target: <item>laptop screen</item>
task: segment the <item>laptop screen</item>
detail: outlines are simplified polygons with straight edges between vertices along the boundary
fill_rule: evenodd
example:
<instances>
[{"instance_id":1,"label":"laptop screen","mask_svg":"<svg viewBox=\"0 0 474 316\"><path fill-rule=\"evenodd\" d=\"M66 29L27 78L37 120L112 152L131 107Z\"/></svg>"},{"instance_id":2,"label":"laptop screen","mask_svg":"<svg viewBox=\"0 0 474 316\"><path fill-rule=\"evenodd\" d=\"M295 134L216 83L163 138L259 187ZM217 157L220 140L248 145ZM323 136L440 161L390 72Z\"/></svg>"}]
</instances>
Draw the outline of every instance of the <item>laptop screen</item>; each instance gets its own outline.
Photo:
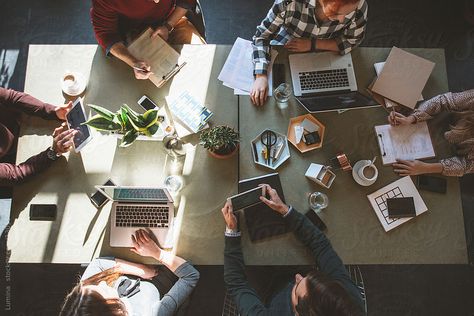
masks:
<instances>
[{"instance_id":1,"label":"laptop screen","mask_svg":"<svg viewBox=\"0 0 474 316\"><path fill-rule=\"evenodd\" d=\"M169 201L167 194L165 189L159 188L138 188L116 187L101 187L108 196L113 198L113 200L118 201L127 201L142 202L161 201L165 202Z\"/></svg>"}]
</instances>

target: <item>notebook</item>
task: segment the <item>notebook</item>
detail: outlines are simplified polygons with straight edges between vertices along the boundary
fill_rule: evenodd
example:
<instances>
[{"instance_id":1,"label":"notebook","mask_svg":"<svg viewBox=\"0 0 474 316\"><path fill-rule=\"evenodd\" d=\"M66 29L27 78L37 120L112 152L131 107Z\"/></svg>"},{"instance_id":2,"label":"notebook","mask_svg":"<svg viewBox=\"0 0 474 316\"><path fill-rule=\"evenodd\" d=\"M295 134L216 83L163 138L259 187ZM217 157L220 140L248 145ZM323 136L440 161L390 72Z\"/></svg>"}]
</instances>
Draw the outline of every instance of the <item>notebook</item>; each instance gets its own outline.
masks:
<instances>
[{"instance_id":1,"label":"notebook","mask_svg":"<svg viewBox=\"0 0 474 316\"><path fill-rule=\"evenodd\" d=\"M393 47L380 74L376 80L372 88L373 92L378 94L397 103L413 109L420 97L422 91L435 65L433 62L417 56L396 47Z\"/></svg>"},{"instance_id":2,"label":"notebook","mask_svg":"<svg viewBox=\"0 0 474 316\"><path fill-rule=\"evenodd\" d=\"M396 162L396 159L418 159L431 158L435 156L435 154L428 127L427 122L420 122L416 124L393 126L388 124L386 125L375 126L375 130L381 154L383 164L386 165L391 164Z\"/></svg>"},{"instance_id":3,"label":"notebook","mask_svg":"<svg viewBox=\"0 0 474 316\"><path fill-rule=\"evenodd\" d=\"M386 202L387 198L413 197L416 211L416 216L420 215L428 210L413 182L409 176L406 176L366 196L367 197L385 231L387 232L412 219L414 217L394 218L390 218L388 215L387 204Z\"/></svg>"},{"instance_id":4,"label":"notebook","mask_svg":"<svg viewBox=\"0 0 474 316\"><path fill-rule=\"evenodd\" d=\"M178 72L183 65L178 62L180 54L175 50L164 40L159 35L151 41L150 37L154 31L150 28L148 28L135 40L128 46L128 50L137 58L143 60L149 64L153 73L149 78L159 89L162 86Z\"/></svg>"},{"instance_id":5,"label":"notebook","mask_svg":"<svg viewBox=\"0 0 474 316\"><path fill-rule=\"evenodd\" d=\"M250 239L253 242L265 239L270 237L287 233L288 229L281 215L276 212L266 205L261 203L254 206L244 209L245 219ZM239 193L249 190L263 183L268 184L277 191L278 194L282 201L285 202L283 191L278 173L273 173L239 181Z\"/></svg>"}]
</instances>

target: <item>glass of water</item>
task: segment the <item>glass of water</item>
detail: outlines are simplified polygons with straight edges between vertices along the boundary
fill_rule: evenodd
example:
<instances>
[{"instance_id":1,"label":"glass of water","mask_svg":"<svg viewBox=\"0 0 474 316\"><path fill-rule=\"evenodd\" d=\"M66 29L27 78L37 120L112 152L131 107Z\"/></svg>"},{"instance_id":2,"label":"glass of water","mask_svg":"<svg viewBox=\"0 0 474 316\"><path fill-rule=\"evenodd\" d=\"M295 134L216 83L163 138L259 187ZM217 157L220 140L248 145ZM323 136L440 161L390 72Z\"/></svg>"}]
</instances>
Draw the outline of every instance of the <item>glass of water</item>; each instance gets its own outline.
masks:
<instances>
[{"instance_id":1,"label":"glass of water","mask_svg":"<svg viewBox=\"0 0 474 316\"><path fill-rule=\"evenodd\" d=\"M183 185L183 180L181 176L173 175L169 175L171 176L166 177L164 183L165 187L167 188L170 193L174 194L178 192L182 189Z\"/></svg>"},{"instance_id":2,"label":"glass of water","mask_svg":"<svg viewBox=\"0 0 474 316\"><path fill-rule=\"evenodd\" d=\"M321 192L314 192L310 194L308 202L311 209L318 213L322 210L328 206L329 201L327 195Z\"/></svg>"},{"instance_id":3,"label":"glass of water","mask_svg":"<svg viewBox=\"0 0 474 316\"><path fill-rule=\"evenodd\" d=\"M278 103L286 104L291 96L292 94L292 92L291 85L287 83L283 83L274 89L273 95Z\"/></svg>"}]
</instances>

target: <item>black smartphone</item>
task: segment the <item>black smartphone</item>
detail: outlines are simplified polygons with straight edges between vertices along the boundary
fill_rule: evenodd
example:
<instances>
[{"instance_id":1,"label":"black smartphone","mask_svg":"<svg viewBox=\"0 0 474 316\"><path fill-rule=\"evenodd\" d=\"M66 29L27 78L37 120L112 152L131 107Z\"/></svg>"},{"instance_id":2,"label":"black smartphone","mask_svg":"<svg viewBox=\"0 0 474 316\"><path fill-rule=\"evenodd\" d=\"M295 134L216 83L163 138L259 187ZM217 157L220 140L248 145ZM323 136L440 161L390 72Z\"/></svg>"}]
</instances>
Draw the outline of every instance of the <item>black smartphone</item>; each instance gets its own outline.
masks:
<instances>
[{"instance_id":1,"label":"black smartphone","mask_svg":"<svg viewBox=\"0 0 474 316\"><path fill-rule=\"evenodd\" d=\"M159 108L150 98L145 95L143 95L137 102L145 111L153 109L159 109Z\"/></svg>"},{"instance_id":2,"label":"black smartphone","mask_svg":"<svg viewBox=\"0 0 474 316\"><path fill-rule=\"evenodd\" d=\"M85 113L83 105L82 98L77 98L73 104L72 109L66 114L66 119L69 129L74 129L78 131L73 140L76 153L79 152L85 145L91 141L92 137L90 129L87 125L82 124L87 121L87 117Z\"/></svg>"},{"instance_id":3,"label":"black smartphone","mask_svg":"<svg viewBox=\"0 0 474 316\"><path fill-rule=\"evenodd\" d=\"M311 210L309 210L306 214L306 215L314 225L320 229L322 231L328 230L326 225L316 213L315 211Z\"/></svg>"},{"instance_id":4,"label":"black smartphone","mask_svg":"<svg viewBox=\"0 0 474 316\"><path fill-rule=\"evenodd\" d=\"M404 197L402 198L388 198L386 200L389 219L390 218L412 217L416 216L415 206L413 197Z\"/></svg>"},{"instance_id":5,"label":"black smartphone","mask_svg":"<svg viewBox=\"0 0 474 316\"><path fill-rule=\"evenodd\" d=\"M91 202L97 207L95 208L100 208L104 206L108 201L108 198L103 194L100 191L96 190L96 192L91 195L90 198ZM115 186L115 184L109 179L109 180L102 185L106 186Z\"/></svg>"},{"instance_id":6,"label":"black smartphone","mask_svg":"<svg viewBox=\"0 0 474 316\"><path fill-rule=\"evenodd\" d=\"M57 211L57 205L53 204L31 204L30 207L30 220L43 221L53 221L56 219Z\"/></svg>"},{"instance_id":7,"label":"black smartphone","mask_svg":"<svg viewBox=\"0 0 474 316\"><path fill-rule=\"evenodd\" d=\"M446 193L447 189L447 179L438 177L425 175L420 175L417 179L417 184L419 189L438 193Z\"/></svg>"},{"instance_id":8,"label":"black smartphone","mask_svg":"<svg viewBox=\"0 0 474 316\"><path fill-rule=\"evenodd\" d=\"M273 85L275 88L279 86L281 83L285 83L285 66L286 65L277 63L272 65L272 73Z\"/></svg>"}]
</instances>

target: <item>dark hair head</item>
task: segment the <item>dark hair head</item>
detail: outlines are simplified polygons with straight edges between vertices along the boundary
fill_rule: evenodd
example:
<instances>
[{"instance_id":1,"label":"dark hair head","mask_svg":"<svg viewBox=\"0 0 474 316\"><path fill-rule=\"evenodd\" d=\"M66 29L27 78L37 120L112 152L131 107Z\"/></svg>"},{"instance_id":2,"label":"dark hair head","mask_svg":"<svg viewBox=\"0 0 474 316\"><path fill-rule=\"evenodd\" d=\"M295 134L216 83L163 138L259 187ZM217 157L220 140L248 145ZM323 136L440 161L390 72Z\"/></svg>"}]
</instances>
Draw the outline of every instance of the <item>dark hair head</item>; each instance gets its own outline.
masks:
<instances>
[{"instance_id":1,"label":"dark hair head","mask_svg":"<svg viewBox=\"0 0 474 316\"><path fill-rule=\"evenodd\" d=\"M118 298L110 299L106 299L96 291L86 287L88 285L97 285L99 282L104 281L110 285L121 275L116 272L114 268L111 268L95 275L77 284L66 297L59 315L64 316L127 316L128 314L126 307L122 301Z\"/></svg>"},{"instance_id":2,"label":"dark hair head","mask_svg":"<svg viewBox=\"0 0 474 316\"><path fill-rule=\"evenodd\" d=\"M307 292L306 296L298 299L298 304L294 307L300 316L358 316L362 314L360 308L356 306L352 299L340 283L331 279L317 271L311 271L306 278Z\"/></svg>"}]
</instances>

